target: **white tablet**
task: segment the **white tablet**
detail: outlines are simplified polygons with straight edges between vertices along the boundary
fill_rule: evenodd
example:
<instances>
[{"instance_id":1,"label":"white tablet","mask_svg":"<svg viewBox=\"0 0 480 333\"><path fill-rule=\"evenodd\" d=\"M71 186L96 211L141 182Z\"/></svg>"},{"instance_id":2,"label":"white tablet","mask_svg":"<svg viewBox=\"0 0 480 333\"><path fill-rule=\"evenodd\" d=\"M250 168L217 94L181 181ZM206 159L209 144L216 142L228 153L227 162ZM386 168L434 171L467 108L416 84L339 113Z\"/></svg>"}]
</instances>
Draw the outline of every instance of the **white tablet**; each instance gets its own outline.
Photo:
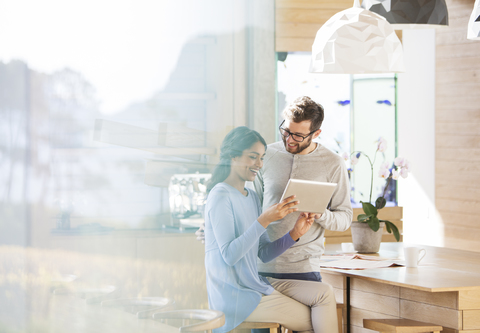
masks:
<instances>
[{"instance_id":1,"label":"white tablet","mask_svg":"<svg viewBox=\"0 0 480 333\"><path fill-rule=\"evenodd\" d=\"M296 207L298 211L305 212L323 214L330 201L337 184L333 183L320 182L295 179L289 179L289 180L280 201L292 195L296 195L295 201L296 199L300 202Z\"/></svg>"}]
</instances>

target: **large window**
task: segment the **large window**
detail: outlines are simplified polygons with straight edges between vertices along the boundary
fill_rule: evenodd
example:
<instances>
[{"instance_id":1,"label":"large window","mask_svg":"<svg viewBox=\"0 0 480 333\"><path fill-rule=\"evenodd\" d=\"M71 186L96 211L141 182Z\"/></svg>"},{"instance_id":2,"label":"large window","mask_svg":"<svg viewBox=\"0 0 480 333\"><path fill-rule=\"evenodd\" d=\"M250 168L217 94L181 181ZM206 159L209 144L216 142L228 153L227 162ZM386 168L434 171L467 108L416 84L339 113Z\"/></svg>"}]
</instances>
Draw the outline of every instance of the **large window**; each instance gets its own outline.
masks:
<instances>
[{"instance_id":1,"label":"large window","mask_svg":"<svg viewBox=\"0 0 480 333\"><path fill-rule=\"evenodd\" d=\"M125 1L0 0L0 276L9 278L0 280L0 332L28 332L73 331L79 327L100 327L113 323L122 326L122 319L132 316L134 330L139 330L136 315L118 312L118 320L104 321L105 312L92 309L79 296L90 297L114 290L113 298L162 296L172 299L180 309L208 308L204 262L204 244L195 240L194 229L186 226L201 222L206 179L219 158L220 142L233 127L247 125L259 131L271 143L275 132L265 125L273 123L275 100L274 1L195 0ZM73 295L53 294L51 290L71 287ZM92 323L91 311L97 312L103 319Z\"/></svg>"},{"instance_id":2,"label":"large window","mask_svg":"<svg viewBox=\"0 0 480 333\"><path fill-rule=\"evenodd\" d=\"M379 171L381 164L386 163L391 167L396 156L396 81L394 75L374 76L365 76L355 75L352 80L352 141L352 151L361 151L367 154L374 161L373 177L372 202L382 194L386 183L385 179L379 177ZM355 166L352 179L353 188L352 195L354 202L369 201L369 197L371 181L371 167L363 155ZM392 180L385 197L390 205L396 204L396 181ZM387 141L387 148L385 152L378 152L375 158L376 142L381 137Z\"/></svg>"},{"instance_id":3,"label":"large window","mask_svg":"<svg viewBox=\"0 0 480 333\"><path fill-rule=\"evenodd\" d=\"M262 126L274 112L273 28L273 2L197 1L193 0L171 1L124 2L107 5L89 1L78 4L54 0L40 3L25 0L2 2L0 19L0 165L0 244L48 244L48 235L66 233L102 233L120 229L159 229L177 224L179 217L196 216L191 203L185 206L186 213L178 213L168 188L174 174L207 174L218 161L218 148L225 134L235 126L249 125L268 137L268 131L262 131ZM205 179L199 178L200 186L194 186L201 191ZM269 45L273 47L262 49L256 45ZM265 90L272 95L266 99Z\"/></svg>"}]
</instances>

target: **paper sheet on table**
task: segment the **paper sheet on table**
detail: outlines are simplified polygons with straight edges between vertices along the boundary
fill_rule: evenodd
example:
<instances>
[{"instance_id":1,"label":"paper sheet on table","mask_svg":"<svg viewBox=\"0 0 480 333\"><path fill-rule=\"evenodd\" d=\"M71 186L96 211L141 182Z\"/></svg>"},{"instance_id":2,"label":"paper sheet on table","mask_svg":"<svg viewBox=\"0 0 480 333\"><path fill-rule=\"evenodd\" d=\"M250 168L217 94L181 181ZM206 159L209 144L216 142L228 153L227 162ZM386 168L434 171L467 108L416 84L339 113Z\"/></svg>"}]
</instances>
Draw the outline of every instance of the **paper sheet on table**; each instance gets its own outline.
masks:
<instances>
[{"instance_id":1,"label":"paper sheet on table","mask_svg":"<svg viewBox=\"0 0 480 333\"><path fill-rule=\"evenodd\" d=\"M347 269L361 269L378 268L382 268L396 266L402 266L404 265L403 261L399 260L387 260L377 257L373 256L355 255L349 256L343 256L341 259L337 256L326 256L322 257L322 262L320 263L320 267L328 268Z\"/></svg>"}]
</instances>

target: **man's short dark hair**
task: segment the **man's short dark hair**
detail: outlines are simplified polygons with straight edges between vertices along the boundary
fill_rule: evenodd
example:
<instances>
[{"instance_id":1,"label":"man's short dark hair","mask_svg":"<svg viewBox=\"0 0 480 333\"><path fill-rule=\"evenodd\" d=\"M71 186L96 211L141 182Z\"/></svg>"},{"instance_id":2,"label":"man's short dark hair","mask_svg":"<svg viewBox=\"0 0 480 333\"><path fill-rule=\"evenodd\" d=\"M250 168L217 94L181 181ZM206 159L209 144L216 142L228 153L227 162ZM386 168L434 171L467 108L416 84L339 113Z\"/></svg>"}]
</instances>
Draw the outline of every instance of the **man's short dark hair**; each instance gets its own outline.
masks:
<instances>
[{"instance_id":1,"label":"man's short dark hair","mask_svg":"<svg viewBox=\"0 0 480 333\"><path fill-rule=\"evenodd\" d=\"M311 121L310 131L316 130L320 128L324 119L324 109L322 105L314 101L309 97L303 96L296 99L289 105L283 110L283 114L284 118L297 123L307 120Z\"/></svg>"}]
</instances>

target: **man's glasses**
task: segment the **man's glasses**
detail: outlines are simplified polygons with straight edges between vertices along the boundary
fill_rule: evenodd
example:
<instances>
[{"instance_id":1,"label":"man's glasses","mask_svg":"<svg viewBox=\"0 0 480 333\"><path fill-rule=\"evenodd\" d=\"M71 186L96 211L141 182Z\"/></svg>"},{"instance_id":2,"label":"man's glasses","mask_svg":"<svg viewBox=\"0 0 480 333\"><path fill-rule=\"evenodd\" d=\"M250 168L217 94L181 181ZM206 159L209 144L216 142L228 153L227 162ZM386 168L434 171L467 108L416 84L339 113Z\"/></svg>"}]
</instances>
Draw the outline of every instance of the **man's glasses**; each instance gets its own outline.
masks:
<instances>
[{"instance_id":1,"label":"man's glasses","mask_svg":"<svg viewBox=\"0 0 480 333\"><path fill-rule=\"evenodd\" d=\"M290 135L294 141L298 142L302 142L311 135L317 131L318 130L315 130L309 133L308 135L304 136L297 134L292 133L288 130L283 128L282 125L284 124L285 120L283 120L279 127L280 134L287 139Z\"/></svg>"}]
</instances>

